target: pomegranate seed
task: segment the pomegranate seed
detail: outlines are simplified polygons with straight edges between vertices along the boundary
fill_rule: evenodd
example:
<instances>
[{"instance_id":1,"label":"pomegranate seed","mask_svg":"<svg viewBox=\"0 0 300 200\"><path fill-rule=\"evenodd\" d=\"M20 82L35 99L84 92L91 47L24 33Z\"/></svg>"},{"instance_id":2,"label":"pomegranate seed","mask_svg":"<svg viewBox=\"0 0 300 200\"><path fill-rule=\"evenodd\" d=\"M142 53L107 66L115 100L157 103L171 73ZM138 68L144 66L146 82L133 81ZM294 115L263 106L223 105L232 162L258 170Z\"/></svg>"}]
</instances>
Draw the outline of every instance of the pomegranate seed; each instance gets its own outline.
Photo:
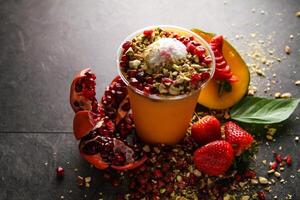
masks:
<instances>
[{"instance_id":1,"label":"pomegranate seed","mask_svg":"<svg viewBox=\"0 0 300 200\"><path fill-rule=\"evenodd\" d=\"M121 61L126 62L128 61L128 59L126 55L124 55L121 57Z\"/></svg>"},{"instance_id":2,"label":"pomegranate seed","mask_svg":"<svg viewBox=\"0 0 300 200\"><path fill-rule=\"evenodd\" d=\"M253 170L252 170L249 169L245 171L244 175L246 178L250 178L251 179L255 178L256 174Z\"/></svg>"},{"instance_id":3,"label":"pomegranate seed","mask_svg":"<svg viewBox=\"0 0 300 200\"><path fill-rule=\"evenodd\" d=\"M292 159L291 155L287 155L284 159L286 161L287 165L291 165L292 163Z\"/></svg>"},{"instance_id":4,"label":"pomegranate seed","mask_svg":"<svg viewBox=\"0 0 300 200\"><path fill-rule=\"evenodd\" d=\"M192 54L196 53L195 52L196 47L190 42L186 45L186 47L188 52Z\"/></svg>"},{"instance_id":5,"label":"pomegranate seed","mask_svg":"<svg viewBox=\"0 0 300 200\"><path fill-rule=\"evenodd\" d=\"M278 165L278 164L275 160L271 165L271 169L272 169L276 170Z\"/></svg>"},{"instance_id":6,"label":"pomegranate seed","mask_svg":"<svg viewBox=\"0 0 300 200\"><path fill-rule=\"evenodd\" d=\"M127 62L120 62L120 67L122 68L126 68L127 66Z\"/></svg>"},{"instance_id":7,"label":"pomegranate seed","mask_svg":"<svg viewBox=\"0 0 300 200\"><path fill-rule=\"evenodd\" d=\"M281 155L278 154L278 156L277 154L275 158L278 163L281 163L282 161Z\"/></svg>"},{"instance_id":8,"label":"pomegranate seed","mask_svg":"<svg viewBox=\"0 0 300 200\"><path fill-rule=\"evenodd\" d=\"M237 174L236 173L235 180L239 182L243 179L242 178L241 175Z\"/></svg>"},{"instance_id":9,"label":"pomegranate seed","mask_svg":"<svg viewBox=\"0 0 300 200\"><path fill-rule=\"evenodd\" d=\"M127 73L129 77L129 78L133 78L136 77L137 73L137 71L135 70L128 70Z\"/></svg>"},{"instance_id":10,"label":"pomegranate seed","mask_svg":"<svg viewBox=\"0 0 300 200\"><path fill-rule=\"evenodd\" d=\"M259 200L265 200L266 198L264 191L258 191L257 193Z\"/></svg>"},{"instance_id":11,"label":"pomegranate seed","mask_svg":"<svg viewBox=\"0 0 300 200\"><path fill-rule=\"evenodd\" d=\"M131 47L131 42L130 41L126 41L122 46L123 50L126 51Z\"/></svg>"},{"instance_id":12,"label":"pomegranate seed","mask_svg":"<svg viewBox=\"0 0 300 200\"><path fill-rule=\"evenodd\" d=\"M153 78L149 76L150 77L146 77L146 81L147 83L152 84L153 82Z\"/></svg>"},{"instance_id":13,"label":"pomegranate seed","mask_svg":"<svg viewBox=\"0 0 300 200\"><path fill-rule=\"evenodd\" d=\"M173 82L173 80L169 78L163 78L162 81L163 84L167 85L171 85Z\"/></svg>"},{"instance_id":14,"label":"pomegranate seed","mask_svg":"<svg viewBox=\"0 0 300 200\"><path fill-rule=\"evenodd\" d=\"M157 168L154 172L155 179L156 178L161 178L163 176L160 170L158 169Z\"/></svg>"},{"instance_id":15,"label":"pomegranate seed","mask_svg":"<svg viewBox=\"0 0 300 200\"><path fill-rule=\"evenodd\" d=\"M144 36L148 37L152 37L151 36L153 32L153 30L144 30L144 33L143 31Z\"/></svg>"},{"instance_id":16,"label":"pomegranate seed","mask_svg":"<svg viewBox=\"0 0 300 200\"><path fill-rule=\"evenodd\" d=\"M194 54L198 56L199 58L203 58L201 57L203 56L205 52L205 48L203 46L199 46L195 48Z\"/></svg>"},{"instance_id":17,"label":"pomegranate seed","mask_svg":"<svg viewBox=\"0 0 300 200\"><path fill-rule=\"evenodd\" d=\"M204 63L208 65L211 64L212 60L213 59L209 56L206 56L203 61L204 61Z\"/></svg>"},{"instance_id":18,"label":"pomegranate seed","mask_svg":"<svg viewBox=\"0 0 300 200\"><path fill-rule=\"evenodd\" d=\"M207 72L203 72L201 75L201 81L207 81L205 80L209 79L210 75L211 74Z\"/></svg>"},{"instance_id":19,"label":"pomegranate seed","mask_svg":"<svg viewBox=\"0 0 300 200\"><path fill-rule=\"evenodd\" d=\"M196 86L197 84L198 86L198 84L201 79L201 74L193 74L191 77L191 83Z\"/></svg>"},{"instance_id":20,"label":"pomegranate seed","mask_svg":"<svg viewBox=\"0 0 300 200\"><path fill-rule=\"evenodd\" d=\"M129 80L130 85L135 86L133 87L137 87L139 84L138 80L135 78L130 78L130 82Z\"/></svg>"},{"instance_id":21,"label":"pomegranate seed","mask_svg":"<svg viewBox=\"0 0 300 200\"><path fill-rule=\"evenodd\" d=\"M151 90L151 86L145 86L143 90L145 94L151 94L152 93Z\"/></svg>"},{"instance_id":22,"label":"pomegranate seed","mask_svg":"<svg viewBox=\"0 0 300 200\"><path fill-rule=\"evenodd\" d=\"M64 168L63 168L59 166L59 167L56 168L56 174L57 178L63 178L64 176Z\"/></svg>"}]
</instances>

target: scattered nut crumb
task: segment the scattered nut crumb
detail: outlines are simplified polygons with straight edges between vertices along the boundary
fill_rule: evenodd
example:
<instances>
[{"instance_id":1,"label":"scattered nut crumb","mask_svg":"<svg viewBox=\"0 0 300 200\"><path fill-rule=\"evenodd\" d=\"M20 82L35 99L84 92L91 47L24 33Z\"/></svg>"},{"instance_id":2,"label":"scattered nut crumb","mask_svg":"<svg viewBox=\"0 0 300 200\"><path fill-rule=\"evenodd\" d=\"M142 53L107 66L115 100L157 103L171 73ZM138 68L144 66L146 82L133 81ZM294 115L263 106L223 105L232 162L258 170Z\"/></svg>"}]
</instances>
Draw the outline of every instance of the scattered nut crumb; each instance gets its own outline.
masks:
<instances>
[{"instance_id":1,"label":"scattered nut crumb","mask_svg":"<svg viewBox=\"0 0 300 200\"><path fill-rule=\"evenodd\" d=\"M299 11L295 13L296 18L297 17L300 17L300 11Z\"/></svg>"},{"instance_id":2,"label":"scattered nut crumb","mask_svg":"<svg viewBox=\"0 0 300 200\"><path fill-rule=\"evenodd\" d=\"M268 184L268 179L264 177L259 177L259 183L264 185Z\"/></svg>"},{"instance_id":3,"label":"scattered nut crumb","mask_svg":"<svg viewBox=\"0 0 300 200\"><path fill-rule=\"evenodd\" d=\"M280 177L282 175L280 173L276 171L275 173L274 171L274 175L277 177Z\"/></svg>"},{"instance_id":4,"label":"scattered nut crumb","mask_svg":"<svg viewBox=\"0 0 300 200\"><path fill-rule=\"evenodd\" d=\"M291 52L291 51L290 47L286 45L284 49L284 50L286 54L290 54Z\"/></svg>"},{"instance_id":5,"label":"scattered nut crumb","mask_svg":"<svg viewBox=\"0 0 300 200\"><path fill-rule=\"evenodd\" d=\"M282 94L281 93L280 98L291 98L292 96L292 94L288 92Z\"/></svg>"},{"instance_id":6,"label":"scattered nut crumb","mask_svg":"<svg viewBox=\"0 0 300 200\"><path fill-rule=\"evenodd\" d=\"M274 95L275 98L280 98L281 94L280 92L276 92Z\"/></svg>"},{"instance_id":7,"label":"scattered nut crumb","mask_svg":"<svg viewBox=\"0 0 300 200\"><path fill-rule=\"evenodd\" d=\"M297 80L293 83L298 86L300 85L300 80Z\"/></svg>"}]
</instances>

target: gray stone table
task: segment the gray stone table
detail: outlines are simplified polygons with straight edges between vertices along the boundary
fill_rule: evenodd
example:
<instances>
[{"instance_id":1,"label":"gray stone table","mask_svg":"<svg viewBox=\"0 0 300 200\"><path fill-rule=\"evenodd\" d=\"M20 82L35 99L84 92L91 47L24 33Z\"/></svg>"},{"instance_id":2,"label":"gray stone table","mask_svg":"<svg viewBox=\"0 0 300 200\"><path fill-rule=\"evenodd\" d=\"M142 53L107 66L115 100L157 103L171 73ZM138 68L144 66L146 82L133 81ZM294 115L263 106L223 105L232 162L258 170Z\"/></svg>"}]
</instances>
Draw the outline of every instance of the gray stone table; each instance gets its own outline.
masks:
<instances>
[{"instance_id":1,"label":"gray stone table","mask_svg":"<svg viewBox=\"0 0 300 200\"><path fill-rule=\"evenodd\" d=\"M126 191L124 187L116 189L102 179L103 172L90 168L88 164L79 157L77 143L72 134L72 125L73 113L68 103L69 87L75 72L85 67L92 67L97 76L97 93L101 95L106 86L117 73L115 60L117 48L126 36L136 30L145 26L157 24L170 24L190 28L196 27L211 32L224 34L238 49L249 63L253 63L253 59L246 54L254 50L261 51L260 47L250 44L254 40L261 44L272 40L264 50L274 51L282 60L273 64L271 69L266 70L267 77L276 76L277 84L268 86L269 79L253 75L252 84L258 87L258 96L269 96L276 92L290 92L296 97L300 97L299 86L294 86L294 81L300 79L300 18L295 16L296 11L300 11L300 0L251 0L247 1L237 0L216 1L202 0L181 1L177 0L154 0L150 1L128 0L121 1L87 0L0 0L0 200L18 200L23 199L38 200L59 199L63 195L65 199L98 199L101 191L104 195L104 199L114 199L116 191ZM273 192L266 198L271 199L276 195L283 200L288 194L292 194L294 199L300 199L299 187L300 183L300 175L296 172L300 167L300 156L299 144L294 141L295 135L300 135L299 107L289 120L285 122L276 137L277 142L267 145L263 142L257 155L258 160L271 159L273 151L282 146L282 152L292 154L294 159L293 167L282 174L287 181L285 185L278 184L273 187ZM75 183L77 174L93 177L92 187L88 189L79 189ZM63 166L67 172L64 181L56 181L55 168L59 165ZM286 56L283 50L285 45L289 45L292 51L291 55ZM265 174L265 169L257 167L261 174ZM78 172L74 172L74 168L78 168ZM292 179L289 175L296 175ZM263 92L269 87L269 91Z\"/></svg>"}]
</instances>

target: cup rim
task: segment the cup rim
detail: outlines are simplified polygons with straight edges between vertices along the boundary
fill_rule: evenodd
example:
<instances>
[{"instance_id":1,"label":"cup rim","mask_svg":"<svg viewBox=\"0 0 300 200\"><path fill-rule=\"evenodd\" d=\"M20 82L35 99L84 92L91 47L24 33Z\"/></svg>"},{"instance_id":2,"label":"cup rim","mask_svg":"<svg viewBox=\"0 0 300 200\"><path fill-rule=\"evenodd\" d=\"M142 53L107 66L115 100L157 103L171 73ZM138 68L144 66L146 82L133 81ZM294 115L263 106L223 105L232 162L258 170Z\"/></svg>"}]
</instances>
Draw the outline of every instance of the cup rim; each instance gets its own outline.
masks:
<instances>
[{"instance_id":1,"label":"cup rim","mask_svg":"<svg viewBox=\"0 0 300 200\"><path fill-rule=\"evenodd\" d=\"M142 96L155 100L177 100L189 97L200 91L212 78L214 74L215 70L215 59L214 54L210 46L209 45L202 37L195 33L185 28L177 26L171 25L151 25L153 26L149 26L139 29L128 36L122 41L118 49L117 54L117 63L118 73L121 78L126 85L136 93ZM122 46L126 41L130 41L131 40L137 35L141 33L145 30L151 29L155 29L156 28L167 28L178 29L192 35L193 36L197 38L201 43L208 51L212 59L210 74L210 76L198 89L191 92L187 94L178 95L174 96L160 96L156 94L148 94L129 84L128 80L125 78L121 70L120 63L121 56L122 50Z\"/></svg>"}]
</instances>

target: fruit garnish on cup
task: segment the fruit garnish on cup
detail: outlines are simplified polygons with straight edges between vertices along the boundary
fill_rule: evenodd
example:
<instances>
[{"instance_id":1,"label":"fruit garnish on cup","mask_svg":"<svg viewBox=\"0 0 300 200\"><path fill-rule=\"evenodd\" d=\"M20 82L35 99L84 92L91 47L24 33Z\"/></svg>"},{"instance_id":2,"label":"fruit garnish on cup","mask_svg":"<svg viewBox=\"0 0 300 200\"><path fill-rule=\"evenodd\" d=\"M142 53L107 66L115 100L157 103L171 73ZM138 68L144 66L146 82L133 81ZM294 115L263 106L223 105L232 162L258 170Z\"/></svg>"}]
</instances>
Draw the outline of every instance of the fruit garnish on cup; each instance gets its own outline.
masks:
<instances>
[{"instance_id":1,"label":"fruit garnish on cup","mask_svg":"<svg viewBox=\"0 0 300 200\"><path fill-rule=\"evenodd\" d=\"M186 29L173 26L155 26L153 27L147 27L134 33L125 39L118 52L118 60L119 72L122 79L128 87L128 93L132 108L134 121L138 135L143 141L151 143L157 143L174 144L180 141L185 135L195 108L199 93L201 89L213 75L215 65L213 52L207 43L198 35Z\"/></svg>"},{"instance_id":2,"label":"fruit garnish on cup","mask_svg":"<svg viewBox=\"0 0 300 200\"><path fill-rule=\"evenodd\" d=\"M198 29L192 29L192 31L196 33L206 40L210 45L214 53L216 62L216 68L213 79L212 78L209 82L202 90L199 97L198 102L202 105L211 109L225 109L231 107L241 100L247 93L250 80L250 75L249 70L246 64L243 59L235 48L224 38L220 35L215 34L202 31Z\"/></svg>"}]
</instances>

